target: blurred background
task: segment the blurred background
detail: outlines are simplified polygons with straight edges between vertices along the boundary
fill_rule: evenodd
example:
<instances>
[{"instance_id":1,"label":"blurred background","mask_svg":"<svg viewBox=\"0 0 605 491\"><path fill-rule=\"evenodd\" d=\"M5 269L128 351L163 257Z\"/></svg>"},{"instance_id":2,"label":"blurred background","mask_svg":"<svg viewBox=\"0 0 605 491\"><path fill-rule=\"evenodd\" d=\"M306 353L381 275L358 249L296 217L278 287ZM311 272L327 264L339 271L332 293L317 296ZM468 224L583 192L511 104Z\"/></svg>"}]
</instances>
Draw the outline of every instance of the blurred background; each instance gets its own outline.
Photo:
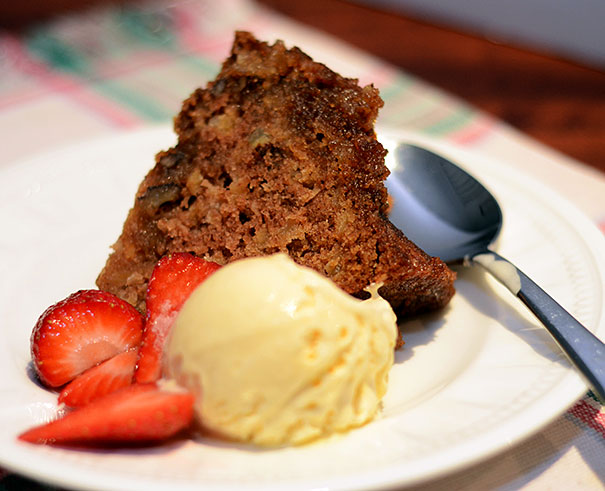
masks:
<instances>
[{"instance_id":1,"label":"blurred background","mask_svg":"<svg viewBox=\"0 0 605 491\"><path fill-rule=\"evenodd\" d=\"M592 166L605 171L605 2L598 0L517 0L504 2L493 0L358 0L257 0L263 5L339 38L400 68L460 98L546 144ZM0 26L12 32L23 32L51 18L109 3L122 6L128 2L105 0L11 0L0 3ZM132 0L129 4L144 4L143 0ZM177 2L166 2L167 6Z\"/></svg>"}]
</instances>

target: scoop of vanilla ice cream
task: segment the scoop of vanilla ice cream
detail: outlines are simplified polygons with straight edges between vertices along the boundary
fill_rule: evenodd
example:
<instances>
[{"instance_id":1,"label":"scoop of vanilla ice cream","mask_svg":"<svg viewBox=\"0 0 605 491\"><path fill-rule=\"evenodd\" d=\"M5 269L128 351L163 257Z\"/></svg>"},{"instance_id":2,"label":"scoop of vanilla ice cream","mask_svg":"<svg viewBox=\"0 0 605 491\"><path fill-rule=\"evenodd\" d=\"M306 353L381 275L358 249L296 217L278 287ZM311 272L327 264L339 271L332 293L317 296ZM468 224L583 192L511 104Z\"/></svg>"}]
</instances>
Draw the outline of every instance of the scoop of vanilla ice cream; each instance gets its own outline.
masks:
<instances>
[{"instance_id":1,"label":"scoop of vanilla ice cream","mask_svg":"<svg viewBox=\"0 0 605 491\"><path fill-rule=\"evenodd\" d=\"M199 286L185 303L174 324L165 355L167 374L196 394L195 412L199 423L208 430L229 439L267 446L303 443L324 435L362 425L372 419L387 388L388 373L393 361L397 331L396 318L389 304L375 292L369 300L361 301L340 290L333 282L310 269L299 266L283 253L271 256L239 260L220 269Z\"/></svg>"}]
</instances>

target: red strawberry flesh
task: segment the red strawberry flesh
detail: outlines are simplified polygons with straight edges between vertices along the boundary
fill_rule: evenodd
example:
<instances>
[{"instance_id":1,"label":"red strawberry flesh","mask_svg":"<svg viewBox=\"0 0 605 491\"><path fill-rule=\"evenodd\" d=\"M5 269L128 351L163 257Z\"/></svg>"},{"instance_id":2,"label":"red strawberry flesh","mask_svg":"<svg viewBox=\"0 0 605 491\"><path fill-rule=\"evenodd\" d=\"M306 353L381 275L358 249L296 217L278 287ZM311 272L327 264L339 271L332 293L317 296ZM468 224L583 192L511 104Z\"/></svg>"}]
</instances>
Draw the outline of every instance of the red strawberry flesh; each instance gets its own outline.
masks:
<instances>
[{"instance_id":1,"label":"red strawberry flesh","mask_svg":"<svg viewBox=\"0 0 605 491\"><path fill-rule=\"evenodd\" d=\"M136 349L130 349L111 358L87 370L79 375L66 386L64 387L59 395L58 402L63 403L70 407L81 407L100 397L132 384L138 354Z\"/></svg>"},{"instance_id":2,"label":"red strawberry flesh","mask_svg":"<svg viewBox=\"0 0 605 491\"><path fill-rule=\"evenodd\" d=\"M173 323L179 311L192 292L209 276L218 269L220 265L197 257L187 253L175 253L163 257L156 265L149 281L146 302L147 315L135 378L136 383L149 383L157 381L161 376L162 357L165 343Z\"/></svg>"},{"instance_id":3,"label":"red strawberry flesh","mask_svg":"<svg viewBox=\"0 0 605 491\"><path fill-rule=\"evenodd\" d=\"M107 395L52 422L31 429L18 436L21 441L42 444L72 444L152 442L169 438L190 425L192 420L194 398L192 394L187 392L172 392L160 390L153 384L140 384L129 386Z\"/></svg>"},{"instance_id":4,"label":"red strawberry flesh","mask_svg":"<svg viewBox=\"0 0 605 491\"><path fill-rule=\"evenodd\" d=\"M47 309L38 320L31 336L31 351L34 367L39 377L44 384L51 387L59 387L72 380L82 372L140 343L142 335L143 319L139 312L129 304L109 293L98 290L81 290Z\"/></svg>"}]
</instances>

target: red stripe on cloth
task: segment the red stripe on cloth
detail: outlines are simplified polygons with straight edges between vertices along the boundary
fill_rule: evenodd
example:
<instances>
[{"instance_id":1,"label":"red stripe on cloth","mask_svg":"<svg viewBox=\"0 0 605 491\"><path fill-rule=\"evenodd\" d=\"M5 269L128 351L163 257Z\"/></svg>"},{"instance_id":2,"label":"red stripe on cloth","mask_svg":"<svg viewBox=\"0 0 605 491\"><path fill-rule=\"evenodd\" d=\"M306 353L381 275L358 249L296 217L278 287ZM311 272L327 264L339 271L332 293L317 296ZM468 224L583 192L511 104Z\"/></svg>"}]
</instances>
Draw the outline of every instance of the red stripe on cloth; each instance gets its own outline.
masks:
<instances>
[{"instance_id":1,"label":"red stripe on cloth","mask_svg":"<svg viewBox=\"0 0 605 491\"><path fill-rule=\"evenodd\" d=\"M584 399L582 399L574 406L569 410L569 413L582 422L599 433L605 438L605 414L601 411L600 407L596 407L594 406Z\"/></svg>"},{"instance_id":2,"label":"red stripe on cloth","mask_svg":"<svg viewBox=\"0 0 605 491\"><path fill-rule=\"evenodd\" d=\"M132 73L159 66L172 62L175 58L172 53L162 52L142 51L136 54L136 61L129 57L122 59L119 58L106 61L102 64L98 63L95 67L95 79L107 79L123 77Z\"/></svg>"},{"instance_id":3,"label":"red stripe on cloth","mask_svg":"<svg viewBox=\"0 0 605 491\"><path fill-rule=\"evenodd\" d=\"M203 31L193 20L195 17L185 4L185 6L175 4L172 13L172 19L175 24L174 35L178 37L179 45L184 48L184 52L201 53L215 61L220 62L228 55L233 39L233 35L229 30L225 29L205 36Z\"/></svg>"},{"instance_id":4,"label":"red stripe on cloth","mask_svg":"<svg viewBox=\"0 0 605 491\"><path fill-rule=\"evenodd\" d=\"M141 123L140 119L111 101L91 92L89 87L73 78L65 76L60 73L51 70L41 62L31 57L24 45L17 37L8 36L3 39L2 46L4 53L10 60L12 65L22 73L35 77L37 83L46 89L40 88L14 93L11 97L0 101L0 108L7 107L40 97L49 93L59 93L67 96L74 101L101 116L112 124L121 127L131 127Z\"/></svg>"},{"instance_id":5,"label":"red stripe on cloth","mask_svg":"<svg viewBox=\"0 0 605 491\"><path fill-rule=\"evenodd\" d=\"M475 118L470 125L453 134L450 138L457 144L468 145L475 143L489 134L494 126L494 119L480 115L475 117Z\"/></svg>"},{"instance_id":6,"label":"red stripe on cloth","mask_svg":"<svg viewBox=\"0 0 605 491\"><path fill-rule=\"evenodd\" d=\"M395 78L396 74L395 70L390 67L386 65L382 65L367 73L365 73L359 77L360 83L363 85L372 84L378 87L385 87L393 83Z\"/></svg>"}]
</instances>

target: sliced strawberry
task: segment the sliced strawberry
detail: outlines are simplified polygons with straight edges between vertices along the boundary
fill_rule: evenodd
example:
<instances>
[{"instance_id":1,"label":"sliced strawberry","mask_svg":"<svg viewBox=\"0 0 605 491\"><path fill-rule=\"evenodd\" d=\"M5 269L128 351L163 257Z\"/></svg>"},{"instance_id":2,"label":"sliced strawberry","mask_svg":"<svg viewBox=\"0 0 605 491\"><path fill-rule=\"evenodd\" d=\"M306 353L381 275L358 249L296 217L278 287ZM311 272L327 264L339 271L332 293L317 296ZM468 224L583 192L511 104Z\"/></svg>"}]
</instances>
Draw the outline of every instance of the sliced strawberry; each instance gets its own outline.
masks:
<instances>
[{"instance_id":1,"label":"sliced strawberry","mask_svg":"<svg viewBox=\"0 0 605 491\"><path fill-rule=\"evenodd\" d=\"M47 309L38 320L31 335L31 351L34 368L43 383L51 387L58 387L72 380L82 372L140 343L142 337L143 319L139 312L126 302L109 293L98 290L81 290Z\"/></svg>"},{"instance_id":2,"label":"sliced strawberry","mask_svg":"<svg viewBox=\"0 0 605 491\"><path fill-rule=\"evenodd\" d=\"M194 396L187 392L174 392L162 391L152 384L140 385L132 385L95 400L88 405L73 411L61 418L46 424L30 429L19 436L20 440L38 444L71 443L150 442L165 439L188 427L192 421Z\"/></svg>"},{"instance_id":3,"label":"sliced strawberry","mask_svg":"<svg viewBox=\"0 0 605 491\"><path fill-rule=\"evenodd\" d=\"M161 377L161 364L164 345L171 327L180 309L195 288L221 266L217 264L197 257L187 253L173 253L160 259L154 269L149 281L146 300L146 307L147 313L142 344L139 353L139 360L135 375L135 382L140 383L147 383L154 382Z\"/></svg>"},{"instance_id":4,"label":"sliced strawberry","mask_svg":"<svg viewBox=\"0 0 605 491\"><path fill-rule=\"evenodd\" d=\"M132 384L138 354L136 349L131 349L115 356L91 368L79 375L66 386L62 390L59 395L58 401L65 404L70 407L81 407L100 397Z\"/></svg>"}]
</instances>

